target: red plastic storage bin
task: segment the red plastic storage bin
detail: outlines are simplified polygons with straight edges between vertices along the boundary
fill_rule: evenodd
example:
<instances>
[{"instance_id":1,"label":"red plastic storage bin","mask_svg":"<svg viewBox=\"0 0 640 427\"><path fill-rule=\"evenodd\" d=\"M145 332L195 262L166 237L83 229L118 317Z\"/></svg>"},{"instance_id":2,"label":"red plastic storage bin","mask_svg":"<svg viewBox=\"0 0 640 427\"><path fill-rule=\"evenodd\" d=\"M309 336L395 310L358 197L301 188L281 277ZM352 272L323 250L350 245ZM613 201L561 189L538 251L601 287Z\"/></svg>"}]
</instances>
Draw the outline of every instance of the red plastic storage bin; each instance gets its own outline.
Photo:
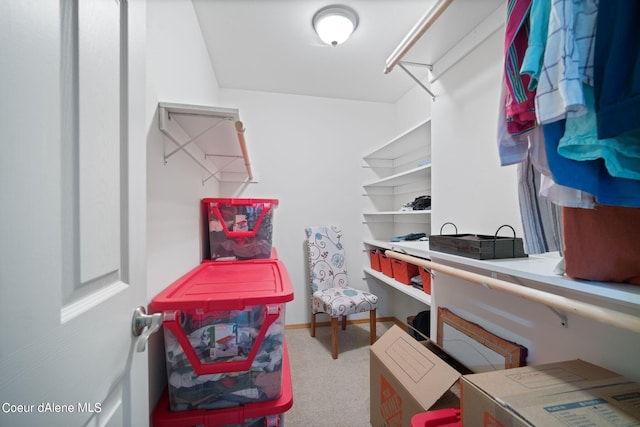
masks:
<instances>
[{"instance_id":1,"label":"red plastic storage bin","mask_svg":"<svg viewBox=\"0 0 640 427\"><path fill-rule=\"evenodd\" d=\"M371 249L369 250L370 260L370 265L373 270L377 271L381 271L380 259L380 255L379 250L375 249Z\"/></svg>"},{"instance_id":2,"label":"red plastic storage bin","mask_svg":"<svg viewBox=\"0 0 640 427\"><path fill-rule=\"evenodd\" d=\"M252 426L269 427L283 426L283 414L293 406L293 398L292 385L288 353L285 344L282 363L282 392L279 398L272 401L247 404L230 408L211 410L204 409L180 412L170 412L169 394L165 391L155 408L152 415L152 423L154 427L232 427L247 427Z\"/></svg>"},{"instance_id":3,"label":"red plastic storage bin","mask_svg":"<svg viewBox=\"0 0 640 427\"><path fill-rule=\"evenodd\" d=\"M156 296L150 304L150 311L163 313L170 407L173 412L197 409L215 409L249 403L276 399L280 396L282 375L281 368L284 338L285 303L294 299L289 276L282 262L275 259L235 262L206 262L193 269Z\"/></svg>"},{"instance_id":4,"label":"red plastic storage bin","mask_svg":"<svg viewBox=\"0 0 640 427\"><path fill-rule=\"evenodd\" d=\"M390 258L389 258L383 253L379 253L380 258L380 262L381 268L382 273L390 277L393 277L392 263Z\"/></svg>"},{"instance_id":5,"label":"red plastic storage bin","mask_svg":"<svg viewBox=\"0 0 640 427\"><path fill-rule=\"evenodd\" d=\"M210 258L215 260L222 259L234 259L238 260L255 259L265 259L271 257L273 218L273 211L279 202L275 199L245 199L223 198L206 198L201 201L208 223L208 233Z\"/></svg>"},{"instance_id":6,"label":"red plastic storage bin","mask_svg":"<svg viewBox=\"0 0 640 427\"><path fill-rule=\"evenodd\" d=\"M393 275L394 279L406 285L411 285L411 278L419 275L418 266L396 259L392 259L391 262Z\"/></svg>"},{"instance_id":7,"label":"red plastic storage bin","mask_svg":"<svg viewBox=\"0 0 640 427\"><path fill-rule=\"evenodd\" d=\"M422 281L423 287L424 292L430 295L431 295L431 271L423 267L420 267L419 270L420 276Z\"/></svg>"},{"instance_id":8,"label":"red plastic storage bin","mask_svg":"<svg viewBox=\"0 0 640 427\"><path fill-rule=\"evenodd\" d=\"M458 427L462 426L459 408L445 408L445 409L430 411L417 414L411 418L411 427Z\"/></svg>"}]
</instances>

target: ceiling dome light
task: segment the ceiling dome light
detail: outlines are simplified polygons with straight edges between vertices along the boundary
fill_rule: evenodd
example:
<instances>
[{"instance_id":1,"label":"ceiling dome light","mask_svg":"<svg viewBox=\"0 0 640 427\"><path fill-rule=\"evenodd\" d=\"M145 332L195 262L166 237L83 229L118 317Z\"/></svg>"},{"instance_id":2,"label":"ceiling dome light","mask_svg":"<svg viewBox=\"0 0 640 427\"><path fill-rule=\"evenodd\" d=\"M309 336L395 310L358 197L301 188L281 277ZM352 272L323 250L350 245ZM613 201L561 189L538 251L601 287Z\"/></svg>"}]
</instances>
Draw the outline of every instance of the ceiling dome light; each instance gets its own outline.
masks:
<instances>
[{"instance_id":1,"label":"ceiling dome light","mask_svg":"<svg viewBox=\"0 0 640 427\"><path fill-rule=\"evenodd\" d=\"M357 27L358 23L358 17L355 11L345 6L337 5L332 5L321 9L313 16L313 26L320 39L325 43L334 46L344 43L350 36Z\"/></svg>"}]
</instances>

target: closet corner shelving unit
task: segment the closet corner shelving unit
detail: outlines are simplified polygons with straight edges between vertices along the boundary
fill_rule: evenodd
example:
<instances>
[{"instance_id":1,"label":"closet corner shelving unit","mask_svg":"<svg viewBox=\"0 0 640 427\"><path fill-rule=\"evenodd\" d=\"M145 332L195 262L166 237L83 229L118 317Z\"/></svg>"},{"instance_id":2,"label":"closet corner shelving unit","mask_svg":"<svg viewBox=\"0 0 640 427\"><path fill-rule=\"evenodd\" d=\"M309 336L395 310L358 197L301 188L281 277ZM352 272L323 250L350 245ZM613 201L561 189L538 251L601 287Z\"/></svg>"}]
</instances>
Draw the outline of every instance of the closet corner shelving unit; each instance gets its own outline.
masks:
<instances>
[{"instance_id":1,"label":"closet corner shelving unit","mask_svg":"<svg viewBox=\"0 0 640 427\"><path fill-rule=\"evenodd\" d=\"M428 243L412 241L400 242L390 242L391 237L418 232L429 234L431 210L409 211L401 211L401 206L419 196L431 194L430 189L431 164L430 160L431 132L431 120L427 119L363 157L363 167L370 169L377 178L363 184L364 196L369 198L374 208L363 212L364 223L369 229L372 238L364 240L365 249L391 249L426 258L428 254ZM423 291L397 281L365 265L363 269L366 274L427 305L431 305L431 297Z\"/></svg>"},{"instance_id":2,"label":"closet corner shelving unit","mask_svg":"<svg viewBox=\"0 0 640 427\"><path fill-rule=\"evenodd\" d=\"M201 180L203 184L213 177L220 182L255 183L244 136L245 128L239 117L239 113L237 109L160 102L158 106L160 130L173 142L174 146L165 145L163 162L167 163L170 157L179 152L183 152L201 167L208 175Z\"/></svg>"}]
</instances>

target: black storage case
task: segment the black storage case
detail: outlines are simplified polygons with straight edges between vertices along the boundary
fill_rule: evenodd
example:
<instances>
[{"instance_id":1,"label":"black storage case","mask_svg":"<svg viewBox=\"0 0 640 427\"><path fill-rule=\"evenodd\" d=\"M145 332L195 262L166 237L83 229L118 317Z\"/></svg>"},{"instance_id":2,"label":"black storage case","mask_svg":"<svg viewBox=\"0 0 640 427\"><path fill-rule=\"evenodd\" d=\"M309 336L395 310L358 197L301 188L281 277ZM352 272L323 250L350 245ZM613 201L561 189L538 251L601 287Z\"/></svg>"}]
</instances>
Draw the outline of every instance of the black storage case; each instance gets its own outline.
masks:
<instances>
[{"instance_id":1,"label":"black storage case","mask_svg":"<svg viewBox=\"0 0 640 427\"><path fill-rule=\"evenodd\" d=\"M431 235L429 238L429 249L432 250L481 260L492 259L528 257L524 251L522 238L515 238L515 231L511 226L503 225L496 231L495 235L462 234L444 235ZM513 237L498 236L497 233L504 227L509 227L513 232ZM445 223L442 227L448 224L454 225L450 223Z\"/></svg>"}]
</instances>

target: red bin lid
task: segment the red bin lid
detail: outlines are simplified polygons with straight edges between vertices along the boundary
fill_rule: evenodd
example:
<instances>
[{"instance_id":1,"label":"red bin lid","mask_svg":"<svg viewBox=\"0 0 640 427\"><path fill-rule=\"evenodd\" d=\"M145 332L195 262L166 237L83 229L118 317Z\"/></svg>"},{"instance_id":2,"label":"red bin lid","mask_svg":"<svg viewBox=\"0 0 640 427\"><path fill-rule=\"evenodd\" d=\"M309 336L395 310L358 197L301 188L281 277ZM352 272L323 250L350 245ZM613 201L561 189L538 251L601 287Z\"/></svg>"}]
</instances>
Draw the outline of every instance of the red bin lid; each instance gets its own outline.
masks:
<instances>
[{"instance_id":1,"label":"red bin lid","mask_svg":"<svg viewBox=\"0 0 640 427\"><path fill-rule=\"evenodd\" d=\"M283 263L276 259L259 259L250 261L214 262L204 262L184 275L153 298L149 306L151 312L159 312L167 310L189 310L202 309L206 312L229 310L241 310L248 306L285 303L293 300L293 290L288 273Z\"/></svg>"},{"instance_id":2,"label":"red bin lid","mask_svg":"<svg viewBox=\"0 0 640 427\"><path fill-rule=\"evenodd\" d=\"M229 205L234 205L245 206L259 204L266 204L279 205L279 199L271 199L249 198L205 198L200 202L205 203L210 203L215 202L224 204Z\"/></svg>"}]
</instances>

